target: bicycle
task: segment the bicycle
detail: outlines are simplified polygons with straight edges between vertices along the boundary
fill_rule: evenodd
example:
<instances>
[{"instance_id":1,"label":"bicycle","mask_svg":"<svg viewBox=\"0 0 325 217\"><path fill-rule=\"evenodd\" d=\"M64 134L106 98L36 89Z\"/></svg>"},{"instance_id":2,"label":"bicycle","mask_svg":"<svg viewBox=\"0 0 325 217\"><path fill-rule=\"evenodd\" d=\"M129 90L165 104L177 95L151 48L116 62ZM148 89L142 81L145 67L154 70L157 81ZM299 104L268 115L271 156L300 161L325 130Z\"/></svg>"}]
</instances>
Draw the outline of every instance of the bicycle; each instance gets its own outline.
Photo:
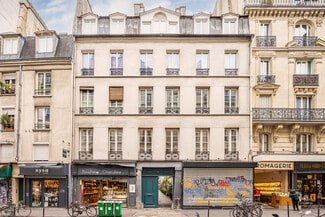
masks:
<instances>
[{"instance_id":1,"label":"bicycle","mask_svg":"<svg viewBox=\"0 0 325 217\"><path fill-rule=\"evenodd\" d=\"M74 217L76 217L83 214L84 212L90 217L96 217L97 215L97 209L94 207L89 205L89 203L87 202L83 204L82 204L78 201L73 201L75 202L71 202L70 206L67 208L67 212L69 216Z\"/></svg>"},{"instance_id":2,"label":"bicycle","mask_svg":"<svg viewBox=\"0 0 325 217\"><path fill-rule=\"evenodd\" d=\"M16 205L12 203L8 203L0 207L0 212L1 216L8 216L6 217L16 216L16 212L19 216L25 217L30 216L32 211L31 208L26 205L23 204L23 201L19 201L17 207Z\"/></svg>"},{"instance_id":3,"label":"bicycle","mask_svg":"<svg viewBox=\"0 0 325 217\"><path fill-rule=\"evenodd\" d=\"M230 216L233 217L260 217L263 215L263 211L261 206L258 204L256 204L251 201L247 198L240 194L237 194L236 197L239 201L240 203L235 205L235 206L230 212Z\"/></svg>"}]
</instances>

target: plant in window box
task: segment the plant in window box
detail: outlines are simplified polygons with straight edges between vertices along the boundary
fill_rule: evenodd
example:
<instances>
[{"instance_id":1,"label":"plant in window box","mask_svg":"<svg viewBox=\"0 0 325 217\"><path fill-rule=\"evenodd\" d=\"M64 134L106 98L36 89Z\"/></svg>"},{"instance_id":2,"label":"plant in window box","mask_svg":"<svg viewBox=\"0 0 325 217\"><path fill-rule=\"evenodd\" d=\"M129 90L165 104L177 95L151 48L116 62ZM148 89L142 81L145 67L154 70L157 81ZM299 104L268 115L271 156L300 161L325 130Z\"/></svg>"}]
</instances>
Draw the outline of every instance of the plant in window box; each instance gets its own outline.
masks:
<instances>
[{"instance_id":1,"label":"plant in window box","mask_svg":"<svg viewBox=\"0 0 325 217\"><path fill-rule=\"evenodd\" d=\"M13 90L12 89L11 84L0 82L0 87L2 95L3 94L8 94L12 93Z\"/></svg>"},{"instance_id":2,"label":"plant in window box","mask_svg":"<svg viewBox=\"0 0 325 217\"><path fill-rule=\"evenodd\" d=\"M0 118L0 124L1 124L3 129L6 131L12 131L14 128L14 119L7 114L2 114Z\"/></svg>"}]
</instances>

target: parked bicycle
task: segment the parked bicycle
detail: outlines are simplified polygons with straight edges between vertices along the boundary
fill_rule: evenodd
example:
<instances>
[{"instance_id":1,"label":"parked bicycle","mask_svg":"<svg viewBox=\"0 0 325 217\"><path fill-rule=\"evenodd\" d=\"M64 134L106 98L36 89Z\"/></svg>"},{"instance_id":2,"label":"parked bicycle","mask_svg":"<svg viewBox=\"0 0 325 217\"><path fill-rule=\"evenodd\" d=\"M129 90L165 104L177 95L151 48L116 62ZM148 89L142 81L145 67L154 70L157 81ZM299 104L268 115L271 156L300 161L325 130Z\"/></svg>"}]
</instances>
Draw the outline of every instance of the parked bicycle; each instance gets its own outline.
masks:
<instances>
[{"instance_id":1,"label":"parked bicycle","mask_svg":"<svg viewBox=\"0 0 325 217\"><path fill-rule=\"evenodd\" d=\"M16 215L17 214L22 217L26 217L31 215L31 208L26 205L25 206L21 200L20 202L19 200L18 205L12 203L8 203L0 207L0 212L1 216L11 217Z\"/></svg>"},{"instance_id":2,"label":"parked bicycle","mask_svg":"<svg viewBox=\"0 0 325 217\"><path fill-rule=\"evenodd\" d=\"M261 205L257 204L253 202L247 198L240 194L237 194L236 197L239 200L239 204L235 205L235 206L230 212L230 216L233 217L260 217L263 215L263 211Z\"/></svg>"},{"instance_id":3,"label":"parked bicycle","mask_svg":"<svg viewBox=\"0 0 325 217\"><path fill-rule=\"evenodd\" d=\"M71 203L67 210L68 215L72 217L76 217L83 214L84 212L90 217L96 217L97 215L97 209L95 207L91 206L90 206L88 202L82 204L78 201L75 201Z\"/></svg>"}]
</instances>

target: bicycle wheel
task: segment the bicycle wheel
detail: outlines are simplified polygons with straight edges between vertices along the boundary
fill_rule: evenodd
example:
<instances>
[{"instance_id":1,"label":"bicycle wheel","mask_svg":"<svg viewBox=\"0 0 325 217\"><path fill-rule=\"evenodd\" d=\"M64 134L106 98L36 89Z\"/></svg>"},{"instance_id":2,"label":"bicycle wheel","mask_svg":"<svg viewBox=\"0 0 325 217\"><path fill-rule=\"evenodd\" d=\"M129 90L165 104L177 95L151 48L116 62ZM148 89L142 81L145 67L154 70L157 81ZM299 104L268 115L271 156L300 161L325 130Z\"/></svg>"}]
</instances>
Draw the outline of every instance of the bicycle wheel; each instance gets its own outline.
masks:
<instances>
[{"instance_id":1,"label":"bicycle wheel","mask_svg":"<svg viewBox=\"0 0 325 217\"><path fill-rule=\"evenodd\" d=\"M67 212L70 217L75 217L79 215L79 209L78 209L74 206L69 206L71 207L67 208Z\"/></svg>"},{"instance_id":2,"label":"bicycle wheel","mask_svg":"<svg viewBox=\"0 0 325 217\"><path fill-rule=\"evenodd\" d=\"M9 217L12 216L16 216L14 215L15 213L15 208L11 206L9 206L5 208L1 211L1 216Z\"/></svg>"},{"instance_id":3,"label":"bicycle wheel","mask_svg":"<svg viewBox=\"0 0 325 217\"><path fill-rule=\"evenodd\" d=\"M97 216L97 212L96 208L95 208L91 206L90 206L86 208L86 212L87 216L92 217L93 217Z\"/></svg>"},{"instance_id":4,"label":"bicycle wheel","mask_svg":"<svg viewBox=\"0 0 325 217\"><path fill-rule=\"evenodd\" d=\"M26 217L31 215L31 208L25 205L23 205L19 207L17 211L19 215L19 216Z\"/></svg>"}]
</instances>

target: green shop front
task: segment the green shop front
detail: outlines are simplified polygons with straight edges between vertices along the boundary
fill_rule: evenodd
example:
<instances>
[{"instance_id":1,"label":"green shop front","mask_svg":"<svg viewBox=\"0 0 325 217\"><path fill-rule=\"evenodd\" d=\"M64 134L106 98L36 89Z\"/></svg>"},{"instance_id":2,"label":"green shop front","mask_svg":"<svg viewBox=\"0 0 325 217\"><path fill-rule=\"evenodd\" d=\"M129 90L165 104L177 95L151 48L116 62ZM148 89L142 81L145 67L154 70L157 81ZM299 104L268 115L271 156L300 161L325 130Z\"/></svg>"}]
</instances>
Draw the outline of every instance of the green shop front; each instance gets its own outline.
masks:
<instances>
[{"instance_id":1,"label":"green shop front","mask_svg":"<svg viewBox=\"0 0 325 217\"><path fill-rule=\"evenodd\" d=\"M3 204L7 203L7 202L11 201L11 194L12 190L11 185L11 181L12 169L11 165L5 164L7 165L0 165L0 203Z\"/></svg>"},{"instance_id":2,"label":"green shop front","mask_svg":"<svg viewBox=\"0 0 325 217\"><path fill-rule=\"evenodd\" d=\"M20 171L20 175L24 175L24 197L26 204L32 207L59 207L63 208L67 207L68 199L68 188L69 164L60 164L56 165L46 164L24 164L19 167Z\"/></svg>"}]
</instances>

